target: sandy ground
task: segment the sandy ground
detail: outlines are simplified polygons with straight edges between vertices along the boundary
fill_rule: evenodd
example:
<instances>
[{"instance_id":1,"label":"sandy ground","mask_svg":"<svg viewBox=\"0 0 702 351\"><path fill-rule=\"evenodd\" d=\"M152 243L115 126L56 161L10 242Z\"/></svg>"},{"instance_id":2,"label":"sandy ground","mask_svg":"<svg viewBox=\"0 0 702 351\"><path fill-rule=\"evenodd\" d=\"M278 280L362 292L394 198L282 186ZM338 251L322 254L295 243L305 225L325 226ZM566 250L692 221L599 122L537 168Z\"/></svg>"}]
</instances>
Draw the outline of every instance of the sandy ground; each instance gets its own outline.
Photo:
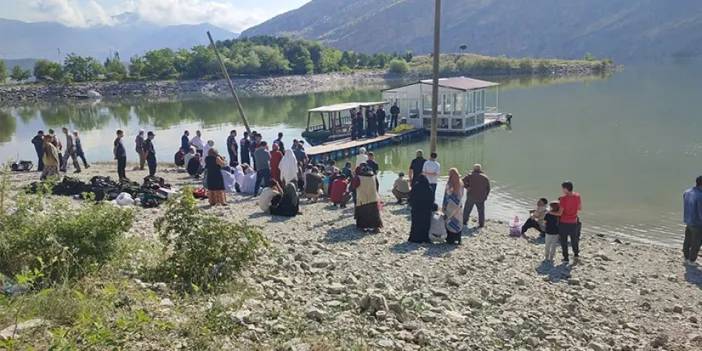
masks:
<instances>
[{"instance_id":1,"label":"sandy ground","mask_svg":"<svg viewBox=\"0 0 702 351\"><path fill-rule=\"evenodd\" d=\"M415 245L406 242L410 228L409 209L388 200L382 213L385 228L378 234L365 234L355 229L352 207L337 210L327 202L309 204L303 201L302 215L292 218L273 217L261 212L254 200L247 196L229 195L229 206L211 209L202 201L203 210L212 211L229 220L246 220L261 227L271 244L270 252L242 274L256 294L231 314L247 326L247 331L220 342L221 349L279 349L310 350L309 338L320 336L333 337L339 345L364 345L367 349L486 350L511 349L556 350L702 350L702 273L699 268L683 266L680 250L611 240L597 236L584 236L581 241L581 259L576 264L543 264L543 245L532 231L528 240L508 237L507 223L489 222L483 230L466 229L462 245ZM153 222L163 209L139 209L137 220L129 235L153 239ZM163 167L159 174L177 187L193 183L185 174ZM117 175L113 165L97 164L80 174L86 180L95 175ZM12 185L21 186L39 178L38 173L12 174ZM146 172L128 171L130 179L141 180ZM187 348L188 340L180 340L175 347Z\"/></svg>"}]
</instances>

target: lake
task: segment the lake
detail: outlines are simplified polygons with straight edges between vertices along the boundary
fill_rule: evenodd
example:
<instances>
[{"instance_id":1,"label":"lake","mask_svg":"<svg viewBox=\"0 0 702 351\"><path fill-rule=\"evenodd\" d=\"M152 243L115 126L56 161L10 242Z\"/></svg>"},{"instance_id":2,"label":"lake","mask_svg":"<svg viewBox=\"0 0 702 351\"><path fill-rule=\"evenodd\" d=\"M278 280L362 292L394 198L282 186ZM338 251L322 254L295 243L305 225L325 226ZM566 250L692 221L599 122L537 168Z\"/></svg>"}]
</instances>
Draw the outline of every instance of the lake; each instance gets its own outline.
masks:
<instances>
[{"instance_id":1,"label":"lake","mask_svg":"<svg viewBox=\"0 0 702 351\"><path fill-rule=\"evenodd\" d=\"M455 166L463 173L475 163L481 163L494 184L493 194L488 204L488 217L510 221L516 214L523 218L538 197L557 198L562 180L571 179L583 198L584 232L613 234L626 239L677 245L682 237L681 212L681 192L692 185L696 176L702 174L702 127L697 106L702 96L702 65L697 62L675 62L646 66L627 67L607 78L527 79L505 81L500 93L500 110L514 114L512 128L502 127L471 137L440 138L438 149L443 174ZM230 129L244 130L231 100L202 97L191 97L177 100L140 100L39 104L0 108L0 160L20 158L36 161L30 140L38 130L66 126L80 131L88 161L110 161L115 129L125 129L129 143L140 128L156 131L157 153L161 159L171 162L183 130L202 129L205 139L213 139L221 149ZM381 95L377 89L362 89L288 97L243 98L242 102L252 127L271 141L279 131L284 131L286 144L299 137L306 125L306 110L316 106L347 101L377 100ZM387 192L398 171L406 171L416 149L429 150L428 141L380 150L376 154L383 170L381 174L382 191Z\"/></svg>"}]
</instances>

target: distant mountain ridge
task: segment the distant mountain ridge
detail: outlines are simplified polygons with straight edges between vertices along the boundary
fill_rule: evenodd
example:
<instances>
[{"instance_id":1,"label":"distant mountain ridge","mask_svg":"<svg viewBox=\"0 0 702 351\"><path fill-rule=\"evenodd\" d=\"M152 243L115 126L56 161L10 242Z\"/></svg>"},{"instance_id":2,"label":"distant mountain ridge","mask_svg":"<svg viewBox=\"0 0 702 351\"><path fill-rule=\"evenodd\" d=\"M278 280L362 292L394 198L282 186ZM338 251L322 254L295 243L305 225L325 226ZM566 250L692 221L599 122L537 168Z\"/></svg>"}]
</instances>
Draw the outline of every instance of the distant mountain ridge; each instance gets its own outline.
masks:
<instances>
[{"instance_id":1,"label":"distant mountain ridge","mask_svg":"<svg viewBox=\"0 0 702 351\"><path fill-rule=\"evenodd\" d=\"M487 55L582 58L587 52L599 57L610 57L620 61L629 61L653 58L702 55L702 0L451 0L442 2L442 52L458 52L461 45L466 44L469 51ZM433 1L425 0L313 0L298 9L285 13L244 31L241 36L268 35L286 35L318 40L340 49L370 53L381 51L389 52L411 50L416 53L429 53L432 47L433 19Z\"/></svg>"},{"instance_id":2,"label":"distant mountain ridge","mask_svg":"<svg viewBox=\"0 0 702 351\"><path fill-rule=\"evenodd\" d=\"M113 17L115 24L82 28L75 28L52 22L25 22L14 20L0 19L0 58L7 59L34 58L42 58L55 60L71 52L103 59L115 52L119 52L121 57L126 60L130 57L154 49L167 48L178 49L208 43L206 32L211 31L216 40L233 39L237 34L209 24L179 25L161 26L141 20L136 14L128 13Z\"/></svg>"}]
</instances>

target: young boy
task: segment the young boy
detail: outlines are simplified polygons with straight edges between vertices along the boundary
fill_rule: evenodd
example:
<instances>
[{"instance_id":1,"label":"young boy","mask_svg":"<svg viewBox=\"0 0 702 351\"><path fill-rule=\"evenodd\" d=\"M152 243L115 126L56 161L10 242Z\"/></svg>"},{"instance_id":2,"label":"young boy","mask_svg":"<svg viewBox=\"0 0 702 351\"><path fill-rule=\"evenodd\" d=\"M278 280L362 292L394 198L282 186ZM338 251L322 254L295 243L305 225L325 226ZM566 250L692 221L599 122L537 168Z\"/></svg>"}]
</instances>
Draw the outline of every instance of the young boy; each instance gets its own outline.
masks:
<instances>
[{"instance_id":1,"label":"young boy","mask_svg":"<svg viewBox=\"0 0 702 351\"><path fill-rule=\"evenodd\" d=\"M548 210L547 211L548 199L542 198L537 201L536 209L530 210L530 217L524 224L520 230L523 237L527 231L532 228L537 229L540 233L540 237L544 237L545 234L544 229L544 218Z\"/></svg>"},{"instance_id":2,"label":"young boy","mask_svg":"<svg viewBox=\"0 0 702 351\"><path fill-rule=\"evenodd\" d=\"M544 218L545 244L545 261L553 263L555 252L560 243L559 232L559 217L554 214L560 210L559 202L555 201L549 204L550 208L550 212L545 214Z\"/></svg>"}]
</instances>

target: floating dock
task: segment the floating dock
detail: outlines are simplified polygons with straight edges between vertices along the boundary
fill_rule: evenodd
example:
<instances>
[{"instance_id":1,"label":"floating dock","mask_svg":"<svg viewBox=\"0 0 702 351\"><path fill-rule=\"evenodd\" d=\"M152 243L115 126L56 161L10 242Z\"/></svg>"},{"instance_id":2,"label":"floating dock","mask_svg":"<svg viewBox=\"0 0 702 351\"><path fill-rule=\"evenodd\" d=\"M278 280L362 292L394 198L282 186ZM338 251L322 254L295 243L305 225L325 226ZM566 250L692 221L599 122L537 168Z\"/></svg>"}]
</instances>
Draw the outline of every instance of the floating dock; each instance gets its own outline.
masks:
<instances>
[{"instance_id":1,"label":"floating dock","mask_svg":"<svg viewBox=\"0 0 702 351\"><path fill-rule=\"evenodd\" d=\"M360 149L364 148L368 151L375 150L384 147L397 145L422 140L430 133L425 129L419 128L400 133L386 133L385 135L372 138L365 138L353 140L349 138L334 141L310 147L306 151L308 157L312 163L318 163L329 160L339 160L349 158L358 154ZM465 131L461 131L460 135L472 135L493 127L499 126L505 122L498 118L486 118L484 123L473 127ZM445 132L440 134L447 135Z\"/></svg>"}]
</instances>

